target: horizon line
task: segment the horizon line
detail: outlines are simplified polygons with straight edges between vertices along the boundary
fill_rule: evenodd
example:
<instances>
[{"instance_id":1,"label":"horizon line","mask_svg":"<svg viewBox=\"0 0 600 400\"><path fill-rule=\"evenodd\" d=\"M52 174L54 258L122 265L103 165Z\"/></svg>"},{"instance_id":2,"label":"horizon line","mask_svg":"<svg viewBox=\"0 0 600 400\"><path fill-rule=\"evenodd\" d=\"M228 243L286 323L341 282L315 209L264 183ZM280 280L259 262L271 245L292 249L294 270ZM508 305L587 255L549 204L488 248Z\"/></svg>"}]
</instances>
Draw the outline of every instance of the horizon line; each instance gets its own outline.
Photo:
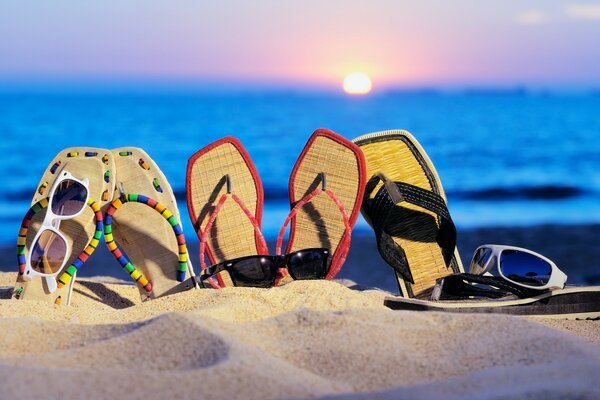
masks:
<instances>
[{"instance_id":1,"label":"horizon line","mask_svg":"<svg viewBox=\"0 0 600 400\"><path fill-rule=\"evenodd\" d=\"M341 83L307 81L286 79L250 79L221 77L212 79L202 78L160 77L162 78L113 76L43 78L39 77L26 78L22 76L17 79L0 76L0 94L70 93L74 94L133 93L147 94L174 93L206 94L221 93L270 93L279 92L339 94L348 95L342 91ZM476 94L501 93L507 94L586 93L596 94L600 92L600 83L594 82L549 83L535 82L479 82L395 83L390 82L379 85L375 82L372 92L365 96L395 93L451 94L456 93Z\"/></svg>"}]
</instances>

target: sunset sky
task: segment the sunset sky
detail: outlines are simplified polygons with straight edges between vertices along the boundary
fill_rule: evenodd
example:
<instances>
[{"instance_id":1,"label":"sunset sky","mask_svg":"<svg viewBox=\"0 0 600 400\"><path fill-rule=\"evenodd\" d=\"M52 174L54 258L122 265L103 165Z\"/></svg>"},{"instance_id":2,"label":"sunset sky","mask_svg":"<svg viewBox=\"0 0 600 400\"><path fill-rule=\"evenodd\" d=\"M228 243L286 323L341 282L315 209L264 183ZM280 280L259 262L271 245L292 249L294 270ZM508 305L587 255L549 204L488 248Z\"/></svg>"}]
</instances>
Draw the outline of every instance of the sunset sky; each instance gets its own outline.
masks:
<instances>
[{"instance_id":1,"label":"sunset sky","mask_svg":"<svg viewBox=\"0 0 600 400\"><path fill-rule=\"evenodd\" d=\"M515 86L600 88L600 1L409 1L377 0L361 1L327 0L284 1L274 0L227 0L205 4L196 0L153 1L143 0L88 2L78 0L44 1L25 0L8 2L0 0L0 86L61 82L109 83L114 82L192 82L208 85L242 85L337 88L345 75L356 70L371 76L375 88L408 87Z\"/></svg>"}]
</instances>

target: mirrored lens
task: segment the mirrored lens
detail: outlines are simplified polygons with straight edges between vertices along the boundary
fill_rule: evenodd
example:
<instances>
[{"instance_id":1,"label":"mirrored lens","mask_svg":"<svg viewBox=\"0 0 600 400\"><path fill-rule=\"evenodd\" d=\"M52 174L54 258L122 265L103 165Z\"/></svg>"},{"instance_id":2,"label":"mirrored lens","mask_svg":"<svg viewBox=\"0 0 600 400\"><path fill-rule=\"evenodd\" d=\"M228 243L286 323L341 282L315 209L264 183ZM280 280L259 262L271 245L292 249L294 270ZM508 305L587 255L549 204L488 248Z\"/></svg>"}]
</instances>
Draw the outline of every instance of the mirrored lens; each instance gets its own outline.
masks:
<instances>
[{"instance_id":1,"label":"mirrored lens","mask_svg":"<svg viewBox=\"0 0 600 400\"><path fill-rule=\"evenodd\" d=\"M516 250L505 250L501 253L500 260L500 268L502 273L506 278L518 283L533 286L545 286L549 281L552 270L551 265L544 260L532 254Z\"/></svg>"},{"instance_id":2,"label":"mirrored lens","mask_svg":"<svg viewBox=\"0 0 600 400\"><path fill-rule=\"evenodd\" d=\"M85 207L85 203L87 196L87 189L80 183L70 179L66 179L58 185L51 200L52 211L55 215L64 216L70 216L75 215L81 211Z\"/></svg>"},{"instance_id":3,"label":"mirrored lens","mask_svg":"<svg viewBox=\"0 0 600 400\"><path fill-rule=\"evenodd\" d=\"M487 271L485 269L493 253L490 248L483 247L478 249L474 255L470 267L470 273L480 275Z\"/></svg>"},{"instance_id":4,"label":"mirrored lens","mask_svg":"<svg viewBox=\"0 0 600 400\"><path fill-rule=\"evenodd\" d=\"M54 232L49 230L43 231L34 244L30 253L30 263L33 270L43 274L51 274L55 273L61 269L65 260L67 250L67 246L65 240Z\"/></svg>"},{"instance_id":5,"label":"mirrored lens","mask_svg":"<svg viewBox=\"0 0 600 400\"><path fill-rule=\"evenodd\" d=\"M230 264L226 264L226 269L229 273L236 286L267 287L271 287L275 280L277 269L272 257L262 256L257 256L238 260Z\"/></svg>"},{"instance_id":6,"label":"mirrored lens","mask_svg":"<svg viewBox=\"0 0 600 400\"><path fill-rule=\"evenodd\" d=\"M320 249L308 249L290 253L286 258L286 265L292 278L297 280L300 279L304 280L313 279L321 279L325 278L327 271L328 251Z\"/></svg>"}]
</instances>

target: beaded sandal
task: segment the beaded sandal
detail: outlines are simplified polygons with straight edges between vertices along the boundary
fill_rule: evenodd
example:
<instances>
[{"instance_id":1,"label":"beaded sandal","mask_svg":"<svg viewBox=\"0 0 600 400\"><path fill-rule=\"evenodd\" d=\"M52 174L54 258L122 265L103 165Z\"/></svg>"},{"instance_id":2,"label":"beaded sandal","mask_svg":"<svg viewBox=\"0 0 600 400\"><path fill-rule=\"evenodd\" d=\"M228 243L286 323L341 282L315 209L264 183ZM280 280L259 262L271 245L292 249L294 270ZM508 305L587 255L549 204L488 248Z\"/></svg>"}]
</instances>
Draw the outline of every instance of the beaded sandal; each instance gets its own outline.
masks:
<instances>
[{"instance_id":1,"label":"beaded sandal","mask_svg":"<svg viewBox=\"0 0 600 400\"><path fill-rule=\"evenodd\" d=\"M187 279L194 276L192 266L187 257L187 249L175 196L166 178L155 162L140 148L126 147L112 150L117 172L117 191L112 202L106 212L104 228L106 244L114 257L137 284L142 300L147 300L191 289L194 285L193 280Z\"/></svg>"}]
</instances>

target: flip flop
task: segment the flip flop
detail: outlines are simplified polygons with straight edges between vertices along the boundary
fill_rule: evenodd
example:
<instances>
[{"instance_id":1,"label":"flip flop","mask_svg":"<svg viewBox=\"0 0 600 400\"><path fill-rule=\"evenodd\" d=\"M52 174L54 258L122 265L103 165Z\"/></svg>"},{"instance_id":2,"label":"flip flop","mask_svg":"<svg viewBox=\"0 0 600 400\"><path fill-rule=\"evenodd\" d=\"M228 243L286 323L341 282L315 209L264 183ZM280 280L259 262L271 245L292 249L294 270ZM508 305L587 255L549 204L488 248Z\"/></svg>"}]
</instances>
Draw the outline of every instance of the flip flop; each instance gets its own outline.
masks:
<instances>
[{"instance_id":1,"label":"flip flop","mask_svg":"<svg viewBox=\"0 0 600 400\"><path fill-rule=\"evenodd\" d=\"M600 286L579 287L575 286L544 292L532 297L491 300L487 299L457 300L446 300L434 301L393 297L387 297L384 301L384 305L394 310L431 311L461 313L483 313L504 314L526 316L533 316L557 319L600 319Z\"/></svg>"},{"instance_id":2,"label":"flip flop","mask_svg":"<svg viewBox=\"0 0 600 400\"><path fill-rule=\"evenodd\" d=\"M326 129L317 129L309 139L293 168L289 182L289 192L291 211L280 232L277 244L276 254L281 254L281 245L287 224L291 222L289 239L286 249L286 254L308 248L327 248L331 255L329 271L325 279L333 279L340 270L344 262L350 246L351 231L357 219L364 191L366 173L364 157L360 149L350 141L335 133Z\"/></svg>"},{"instance_id":3,"label":"flip flop","mask_svg":"<svg viewBox=\"0 0 600 400\"><path fill-rule=\"evenodd\" d=\"M94 251L102 236L102 211L112 198L115 185L114 180L115 165L111 152L104 149L85 147L75 147L62 150L53 159L44 173L37 187L31 202L32 206L27 213L21 225L17 247L19 268L19 273L12 298L48 301L57 304L70 304L73 284L77 271ZM45 216L48 203L48 196L55 182L62 172L68 172L78 179L87 179L90 200L84 212L74 218L61 221L60 230L67 241L70 250L65 267L56 277L33 277L27 281L23 280L26 258L33 240Z\"/></svg>"},{"instance_id":4,"label":"flip flop","mask_svg":"<svg viewBox=\"0 0 600 400\"><path fill-rule=\"evenodd\" d=\"M112 150L117 173L115 199L107 209L105 220L105 241L111 253L136 282L143 301L191 289L195 284L188 278L194 276L191 263L187 259L187 250L183 233L180 224L180 217L174 193L162 171L146 152L139 148L131 147L125 147Z\"/></svg>"},{"instance_id":5,"label":"flip flop","mask_svg":"<svg viewBox=\"0 0 600 400\"><path fill-rule=\"evenodd\" d=\"M201 260L205 249L209 261L213 264L249 255L268 254L268 249L260 231L264 198L262 184L257 171L249 155L239 140L233 137L225 137L203 148L190 157L187 168L186 181L186 191L188 211L192 223L201 242ZM231 279L226 271L217 274L217 287L233 286Z\"/></svg>"},{"instance_id":6,"label":"flip flop","mask_svg":"<svg viewBox=\"0 0 600 400\"><path fill-rule=\"evenodd\" d=\"M426 152L411 134L403 130L392 130L360 136L352 141L361 148L365 156L369 181L366 186L362 209L362 213L375 232L379 251L384 260L395 270L401 296L411 297L427 295L433 288L437 279L451 274L463 272L463 267L456 246L456 230L449 213L444 192L440 178Z\"/></svg>"}]
</instances>

